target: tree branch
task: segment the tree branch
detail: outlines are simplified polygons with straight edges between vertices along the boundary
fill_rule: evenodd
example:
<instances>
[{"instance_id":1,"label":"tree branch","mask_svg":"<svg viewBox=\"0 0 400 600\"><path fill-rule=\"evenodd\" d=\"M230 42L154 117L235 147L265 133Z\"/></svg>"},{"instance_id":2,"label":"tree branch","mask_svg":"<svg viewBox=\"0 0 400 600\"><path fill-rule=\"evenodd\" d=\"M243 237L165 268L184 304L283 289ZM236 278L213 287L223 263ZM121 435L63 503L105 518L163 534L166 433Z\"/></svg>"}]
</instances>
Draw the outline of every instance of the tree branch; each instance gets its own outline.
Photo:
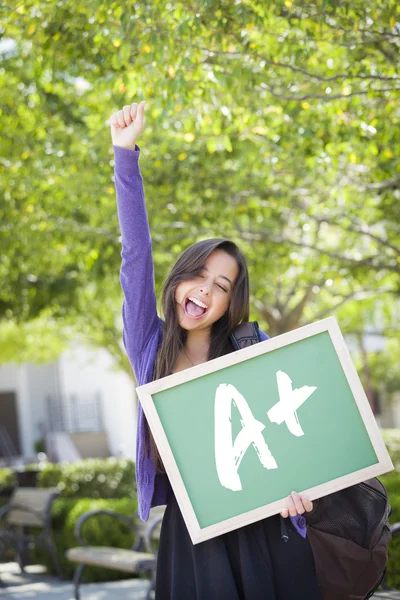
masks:
<instances>
[{"instance_id":1,"label":"tree branch","mask_svg":"<svg viewBox=\"0 0 400 600\"><path fill-rule=\"evenodd\" d=\"M387 240L373 233L368 230L369 227L367 223L363 222L362 223L367 229L360 228L355 225L343 226L340 221L341 216L351 220L351 215L348 214L344 215L325 215L321 217L310 213L310 207L305 203L295 199L294 202L300 210L307 212L307 217L319 224L326 223L330 226L339 228L343 231L350 231L361 236L366 236L374 240L380 244L394 251L398 255L400 255L400 247L396 246Z\"/></svg>"},{"instance_id":2,"label":"tree branch","mask_svg":"<svg viewBox=\"0 0 400 600\"><path fill-rule=\"evenodd\" d=\"M377 94L396 91L400 91L400 87L388 88L371 88L368 90L359 90L345 94L309 94L309 93L299 96L283 94L276 91L268 85L263 82L258 85L259 87L268 91L273 96L283 100L294 101L302 101L310 99L318 99L327 102L338 99L344 99L355 96L366 95L372 91Z\"/></svg>"},{"instance_id":3,"label":"tree branch","mask_svg":"<svg viewBox=\"0 0 400 600\"><path fill-rule=\"evenodd\" d=\"M274 235L271 231L265 230L260 230L256 233L243 232L242 237L247 240L252 241L263 241L265 235L267 235L269 241L273 241L279 244L284 243L291 245L295 247L306 248L320 254L336 260L346 262L352 264L357 267L368 266L375 271L383 270L398 273L400 273L400 265L391 265L373 262L375 259L380 257L380 254L371 255L359 260L351 257L324 249L312 244L308 244L304 242L300 242L281 236Z\"/></svg>"},{"instance_id":4,"label":"tree branch","mask_svg":"<svg viewBox=\"0 0 400 600\"><path fill-rule=\"evenodd\" d=\"M210 56L216 55L228 58L241 60L246 59L255 59L260 60L276 68L286 69L296 73L300 73L308 78L327 83L344 79L349 80L380 81L400 81L400 76L396 75L377 75L355 74L356 75L341 73L330 76L326 76L308 71L306 69L293 65L276 61L261 54L256 52L250 54L242 52L236 51L235 52L212 49L194 44L191 45L193 47L204 52ZM237 43L241 46L242 42L235 37Z\"/></svg>"},{"instance_id":5,"label":"tree branch","mask_svg":"<svg viewBox=\"0 0 400 600\"><path fill-rule=\"evenodd\" d=\"M383 190L390 188L397 189L395 188L400 187L400 177L395 177L393 178L374 183L367 184L363 186L365 188L364 189L380 191Z\"/></svg>"}]
</instances>

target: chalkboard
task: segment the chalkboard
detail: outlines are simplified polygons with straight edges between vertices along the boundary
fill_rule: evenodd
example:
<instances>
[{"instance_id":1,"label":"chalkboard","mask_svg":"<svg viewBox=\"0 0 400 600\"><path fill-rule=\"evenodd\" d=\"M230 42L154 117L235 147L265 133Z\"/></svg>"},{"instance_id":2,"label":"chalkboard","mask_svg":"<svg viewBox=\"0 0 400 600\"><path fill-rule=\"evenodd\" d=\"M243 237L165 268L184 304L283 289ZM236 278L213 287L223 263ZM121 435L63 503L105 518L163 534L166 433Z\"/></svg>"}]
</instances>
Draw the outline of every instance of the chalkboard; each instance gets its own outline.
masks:
<instances>
[{"instance_id":1,"label":"chalkboard","mask_svg":"<svg viewBox=\"0 0 400 600\"><path fill-rule=\"evenodd\" d=\"M294 490L307 493L314 499L388 471L393 467L336 320L332 317L137 388L138 394L193 543L197 543L279 512L284 506L286 497Z\"/></svg>"}]
</instances>

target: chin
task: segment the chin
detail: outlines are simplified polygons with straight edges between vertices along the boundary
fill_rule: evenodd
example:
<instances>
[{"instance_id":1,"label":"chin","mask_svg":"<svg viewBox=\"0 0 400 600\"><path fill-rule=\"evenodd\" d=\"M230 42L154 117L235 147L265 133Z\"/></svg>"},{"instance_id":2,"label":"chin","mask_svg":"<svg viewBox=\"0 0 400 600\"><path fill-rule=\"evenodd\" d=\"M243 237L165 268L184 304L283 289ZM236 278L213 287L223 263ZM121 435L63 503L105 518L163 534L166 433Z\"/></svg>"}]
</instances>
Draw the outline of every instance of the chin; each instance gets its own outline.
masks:
<instances>
[{"instance_id":1,"label":"chin","mask_svg":"<svg viewBox=\"0 0 400 600\"><path fill-rule=\"evenodd\" d=\"M206 323L199 321L193 321L185 315L183 319L179 322L181 328L187 331L191 331L203 329L208 329L212 327L212 323Z\"/></svg>"}]
</instances>

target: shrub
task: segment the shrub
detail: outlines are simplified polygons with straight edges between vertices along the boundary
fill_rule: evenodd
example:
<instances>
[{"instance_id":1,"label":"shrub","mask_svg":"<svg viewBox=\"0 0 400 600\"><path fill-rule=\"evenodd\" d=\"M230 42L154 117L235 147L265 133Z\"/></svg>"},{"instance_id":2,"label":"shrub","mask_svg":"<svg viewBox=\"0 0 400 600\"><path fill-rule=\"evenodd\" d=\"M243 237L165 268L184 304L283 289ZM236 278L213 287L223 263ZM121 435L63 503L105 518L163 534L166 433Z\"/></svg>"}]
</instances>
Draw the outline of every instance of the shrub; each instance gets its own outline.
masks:
<instances>
[{"instance_id":1,"label":"shrub","mask_svg":"<svg viewBox=\"0 0 400 600\"><path fill-rule=\"evenodd\" d=\"M392 514L389 521L393 524L400 522L400 429L389 429L382 431L384 440L390 454L395 470L379 478L385 486L387 490L389 498L389 502L392 508ZM400 563L400 536L397 536L391 543L389 549L389 559L387 571L387 582L393 587L400 590L400 573L398 567Z\"/></svg>"},{"instance_id":2,"label":"shrub","mask_svg":"<svg viewBox=\"0 0 400 600\"><path fill-rule=\"evenodd\" d=\"M57 486L62 490L61 497L55 501L53 508L53 528L55 540L66 578L72 578L76 566L65 558L65 550L78 545L74 533L74 525L82 514L89 510L105 508L130 516L136 511L136 488L133 461L110 459L89 459L70 464L45 464L38 477L38 485L45 487ZM89 521L83 531L89 543L126 548L132 547L133 539L127 527L115 520L98 517ZM390 504L393 510L390 520L392 524L400 521L400 429L381 431L395 467L394 471L380 477L388 492ZM400 575L398 568L400 561L400 536L390 544L387 582L394 587L400 590ZM85 582L113 580L128 577L121 572L92 567L88 567L83 578ZM34 559L46 565L54 573L54 567L48 554L39 550L35 550ZM3 480L12 481L13 472L9 469L1 469L0 474L0 485Z\"/></svg>"},{"instance_id":3,"label":"shrub","mask_svg":"<svg viewBox=\"0 0 400 600\"><path fill-rule=\"evenodd\" d=\"M97 498L101 499L122 498L136 498L135 466L134 461L111 458L106 459L86 459L71 463L41 463L37 481L38 487L59 487L62 498Z\"/></svg>"},{"instance_id":4,"label":"shrub","mask_svg":"<svg viewBox=\"0 0 400 600\"><path fill-rule=\"evenodd\" d=\"M36 454L43 453L45 453L46 449L46 447L45 440L42 438L37 440L34 443L34 450Z\"/></svg>"},{"instance_id":5,"label":"shrub","mask_svg":"<svg viewBox=\"0 0 400 600\"><path fill-rule=\"evenodd\" d=\"M91 499L87 498L81 499L59 498L54 502L52 516L52 525L53 535L64 574L67 579L72 579L77 564L66 559L65 554L66 550L79 545L74 534L74 527L81 515L90 510L107 509L129 516L135 515L137 507L136 500L128 498L122 499ZM85 540L90 544L116 547L121 548L130 548L134 542L134 538L129 528L117 520L104 516L90 518L84 525L82 531ZM95 567L87 567L82 581L89 582L109 581L128 577L126 573ZM56 573L50 554L41 548L35 548L32 554L32 561L46 565L50 572Z\"/></svg>"},{"instance_id":6,"label":"shrub","mask_svg":"<svg viewBox=\"0 0 400 600\"><path fill-rule=\"evenodd\" d=\"M4 488L12 487L16 485L16 477L12 469L8 468L3 468L1 469L0 470L0 490Z\"/></svg>"}]
</instances>

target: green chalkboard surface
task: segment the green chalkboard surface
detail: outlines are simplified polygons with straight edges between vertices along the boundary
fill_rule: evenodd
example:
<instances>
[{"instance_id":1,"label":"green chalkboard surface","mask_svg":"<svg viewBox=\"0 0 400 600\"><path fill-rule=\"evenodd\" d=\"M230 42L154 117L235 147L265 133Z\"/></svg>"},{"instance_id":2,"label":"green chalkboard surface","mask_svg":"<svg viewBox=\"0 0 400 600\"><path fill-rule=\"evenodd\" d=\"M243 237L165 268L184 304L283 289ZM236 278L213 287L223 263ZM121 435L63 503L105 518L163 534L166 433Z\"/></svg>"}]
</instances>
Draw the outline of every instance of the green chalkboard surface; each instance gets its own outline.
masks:
<instances>
[{"instance_id":1,"label":"green chalkboard surface","mask_svg":"<svg viewBox=\"0 0 400 600\"><path fill-rule=\"evenodd\" d=\"M195 543L278 512L291 491L306 491L313 499L389 470L393 467L335 319L330 318L141 387L138 393L194 544Z\"/></svg>"}]
</instances>

